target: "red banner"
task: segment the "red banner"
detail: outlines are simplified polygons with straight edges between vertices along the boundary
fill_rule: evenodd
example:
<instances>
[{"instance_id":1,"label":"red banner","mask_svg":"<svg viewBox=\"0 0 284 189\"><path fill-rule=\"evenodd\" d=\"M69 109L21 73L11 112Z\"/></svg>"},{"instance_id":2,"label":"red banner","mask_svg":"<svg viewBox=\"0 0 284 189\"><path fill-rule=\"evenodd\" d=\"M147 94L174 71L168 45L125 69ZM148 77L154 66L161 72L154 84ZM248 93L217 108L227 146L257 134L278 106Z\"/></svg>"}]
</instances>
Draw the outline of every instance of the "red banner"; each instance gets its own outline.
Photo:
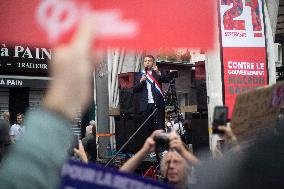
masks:
<instances>
[{"instance_id":1,"label":"red banner","mask_svg":"<svg viewBox=\"0 0 284 189\"><path fill-rule=\"evenodd\" d=\"M266 52L265 48L261 48L257 47L253 48L233 48L227 47L222 49L225 56L223 56L224 76L225 103L229 107L230 117L231 117L235 101L236 96L241 93L251 91L259 87L267 84L267 75L266 56Z\"/></svg>"},{"instance_id":2,"label":"red banner","mask_svg":"<svg viewBox=\"0 0 284 189\"><path fill-rule=\"evenodd\" d=\"M180 0L176 1L168 0L102 0L31 0L27 1L19 0L9 0L1 2L0 23L0 40L2 43L17 44L28 44L44 46L53 46L69 39L76 28L81 17L87 12L93 12L96 16L96 20L94 23L94 30L97 36L96 47L120 47L136 49L138 48L149 49L164 47L192 47L207 48L212 46L214 33L213 29L214 23L213 12L214 6L214 1L186 0Z\"/></svg>"},{"instance_id":3,"label":"red banner","mask_svg":"<svg viewBox=\"0 0 284 189\"><path fill-rule=\"evenodd\" d=\"M223 64L223 81L225 105L229 107L229 118L231 118L236 96L241 93L251 91L257 88L268 84L267 77L267 60L263 16L263 4L262 0L219 0L219 20L222 37L221 39L222 45L221 51Z\"/></svg>"}]
</instances>

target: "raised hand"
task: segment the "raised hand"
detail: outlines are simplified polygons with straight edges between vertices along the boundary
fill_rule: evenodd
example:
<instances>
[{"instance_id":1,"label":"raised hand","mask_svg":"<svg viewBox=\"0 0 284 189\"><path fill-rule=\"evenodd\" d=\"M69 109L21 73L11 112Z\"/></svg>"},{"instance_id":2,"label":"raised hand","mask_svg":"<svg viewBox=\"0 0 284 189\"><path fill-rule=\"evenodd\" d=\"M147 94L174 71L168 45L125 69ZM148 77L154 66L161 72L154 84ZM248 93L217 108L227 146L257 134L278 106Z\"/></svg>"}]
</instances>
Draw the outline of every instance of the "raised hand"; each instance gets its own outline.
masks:
<instances>
[{"instance_id":1,"label":"raised hand","mask_svg":"<svg viewBox=\"0 0 284 189\"><path fill-rule=\"evenodd\" d=\"M142 76L140 80L140 84L141 83L145 82L147 78L145 77L147 76Z\"/></svg>"},{"instance_id":2,"label":"raised hand","mask_svg":"<svg viewBox=\"0 0 284 189\"><path fill-rule=\"evenodd\" d=\"M91 80L94 66L91 61L92 57L91 47L94 42L94 35L92 27L93 25L91 21L94 19L92 15L87 15L89 16L84 17L74 37L68 45L63 45L55 49L51 64L51 75L53 79L51 82L48 92L44 101L44 107L51 110L59 113L63 115L68 119L72 119L74 115L78 109L82 108L82 112L86 108L91 96Z\"/></svg>"},{"instance_id":3,"label":"raised hand","mask_svg":"<svg viewBox=\"0 0 284 189\"><path fill-rule=\"evenodd\" d=\"M165 132L162 130L157 130L153 132L146 140L142 148L142 150L146 153L150 153L155 151L155 144L154 137L159 134Z\"/></svg>"},{"instance_id":4,"label":"raised hand","mask_svg":"<svg viewBox=\"0 0 284 189\"><path fill-rule=\"evenodd\" d=\"M75 148L74 149L75 154L79 157L82 162L87 163L88 163L88 159L85 151L81 140L79 140L79 144L78 148L79 149Z\"/></svg>"}]
</instances>

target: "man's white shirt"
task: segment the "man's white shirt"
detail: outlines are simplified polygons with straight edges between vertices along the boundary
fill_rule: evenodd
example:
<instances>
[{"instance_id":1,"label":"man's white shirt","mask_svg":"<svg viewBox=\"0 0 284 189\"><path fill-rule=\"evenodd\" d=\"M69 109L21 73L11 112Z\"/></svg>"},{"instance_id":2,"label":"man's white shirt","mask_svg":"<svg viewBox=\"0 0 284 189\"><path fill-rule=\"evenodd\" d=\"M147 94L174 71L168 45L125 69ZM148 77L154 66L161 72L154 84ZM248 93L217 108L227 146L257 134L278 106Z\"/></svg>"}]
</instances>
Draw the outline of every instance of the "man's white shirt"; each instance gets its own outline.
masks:
<instances>
[{"instance_id":1,"label":"man's white shirt","mask_svg":"<svg viewBox=\"0 0 284 189\"><path fill-rule=\"evenodd\" d=\"M149 82L145 82L147 83L148 97L148 103L154 103L154 100L152 92L152 87L150 83ZM149 74L152 75L152 70L150 70L146 72Z\"/></svg>"},{"instance_id":2,"label":"man's white shirt","mask_svg":"<svg viewBox=\"0 0 284 189\"><path fill-rule=\"evenodd\" d=\"M23 134L25 129L24 126L20 126L19 124L15 124L11 126L9 134L11 135L9 136L14 136L14 137L16 141L20 139Z\"/></svg>"}]
</instances>

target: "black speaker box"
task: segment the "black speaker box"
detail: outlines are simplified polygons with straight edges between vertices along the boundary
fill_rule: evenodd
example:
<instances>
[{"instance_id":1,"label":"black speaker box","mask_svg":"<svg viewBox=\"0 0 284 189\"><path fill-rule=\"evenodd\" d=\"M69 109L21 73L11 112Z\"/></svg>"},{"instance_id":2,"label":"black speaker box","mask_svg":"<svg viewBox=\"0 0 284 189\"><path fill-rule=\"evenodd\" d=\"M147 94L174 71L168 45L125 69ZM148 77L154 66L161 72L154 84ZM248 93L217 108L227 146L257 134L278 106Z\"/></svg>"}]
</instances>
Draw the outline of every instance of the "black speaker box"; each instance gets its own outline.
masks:
<instances>
[{"instance_id":1,"label":"black speaker box","mask_svg":"<svg viewBox=\"0 0 284 189\"><path fill-rule=\"evenodd\" d=\"M135 72L127 72L129 73L124 73L118 74L118 85L119 89L129 89L134 87L134 80L137 73Z\"/></svg>"},{"instance_id":2,"label":"black speaker box","mask_svg":"<svg viewBox=\"0 0 284 189\"><path fill-rule=\"evenodd\" d=\"M123 114L134 114L138 112L139 104L139 94L133 92L133 88L129 88L131 89L121 89L119 92L119 97L120 113Z\"/></svg>"},{"instance_id":3,"label":"black speaker box","mask_svg":"<svg viewBox=\"0 0 284 189\"><path fill-rule=\"evenodd\" d=\"M196 80L196 90L197 96L196 94L197 98L197 107L198 111L207 110L207 96L206 81L204 80Z\"/></svg>"},{"instance_id":4,"label":"black speaker box","mask_svg":"<svg viewBox=\"0 0 284 189\"><path fill-rule=\"evenodd\" d=\"M116 150L119 150L124 144L137 130L144 120L142 115L132 115L130 116L119 116L115 118L115 126L116 124L115 130L116 146ZM122 152L129 153L136 153L143 145L147 137L147 129L144 125L139 131L125 147L122 151Z\"/></svg>"},{"instance_id":5,"label":"black speaker box","mask_svg":"<svg viewBox=\"0 0 284 189\"><path fill-rule=\"evenodd\" d=\"M139 108L139 95L138 93L134 93L133 90L135 83L135 79L137 80L141 77L139 72L130 72L128 73L119 74L118 78L119 84L119 100L120 110L121 114L135 114Z\"/></svg>"}]
</instances>

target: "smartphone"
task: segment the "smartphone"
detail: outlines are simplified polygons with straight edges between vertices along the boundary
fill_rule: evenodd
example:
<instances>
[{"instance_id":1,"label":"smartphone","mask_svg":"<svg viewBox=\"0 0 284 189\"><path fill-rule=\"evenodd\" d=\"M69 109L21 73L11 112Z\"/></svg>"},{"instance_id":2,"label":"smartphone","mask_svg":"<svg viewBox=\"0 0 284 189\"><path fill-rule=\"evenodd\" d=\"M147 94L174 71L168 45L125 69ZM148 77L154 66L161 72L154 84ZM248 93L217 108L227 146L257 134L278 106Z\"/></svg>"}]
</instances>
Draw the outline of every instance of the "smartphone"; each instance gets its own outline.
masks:
<instances>
[{"instance_id":1,"label":"smartphone","mask_svg":"<svg viewBox=\"0 0 284 189\"><path fill-rule=\"evenodd\" d=\"M75 134L74 145L75 148L79 149L79 144L80 136L77 134Z\"/></svg>"},{"instance_id":2,"label":"smartphone","mask_svg":"<svg viewBox=\"0 0 284 189\"><path fill-rule=\"evenodd\" d=\"M213 123L213 134L224 134L222 130L221 132L218 128L218 126L222 125L226 125L227 123L228 111L228 107L224 106L216 106L214 110Z\"/></svg>"}]
</instances>

